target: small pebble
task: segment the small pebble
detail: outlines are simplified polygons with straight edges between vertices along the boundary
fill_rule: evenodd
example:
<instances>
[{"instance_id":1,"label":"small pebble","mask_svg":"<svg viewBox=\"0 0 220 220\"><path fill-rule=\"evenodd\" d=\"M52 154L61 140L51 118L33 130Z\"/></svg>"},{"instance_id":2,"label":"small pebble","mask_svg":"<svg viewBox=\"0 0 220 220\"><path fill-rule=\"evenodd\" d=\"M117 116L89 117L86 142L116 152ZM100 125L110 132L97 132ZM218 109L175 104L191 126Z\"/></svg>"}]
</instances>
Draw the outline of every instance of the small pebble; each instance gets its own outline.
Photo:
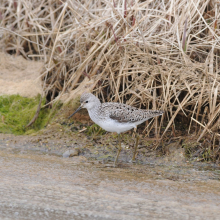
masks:
<instances>
[{"instance_id":1,"label":"small pebble","mask_svg":"<svg viewBox=\"0 0 220 220\"><path fill-rule=\"evenodd\" d=\"M63 157L66 158L76 156L80 155L79 154L79 149L74 149L72 150L68 150L63 153Z\"/></svg>"}]
</instances>

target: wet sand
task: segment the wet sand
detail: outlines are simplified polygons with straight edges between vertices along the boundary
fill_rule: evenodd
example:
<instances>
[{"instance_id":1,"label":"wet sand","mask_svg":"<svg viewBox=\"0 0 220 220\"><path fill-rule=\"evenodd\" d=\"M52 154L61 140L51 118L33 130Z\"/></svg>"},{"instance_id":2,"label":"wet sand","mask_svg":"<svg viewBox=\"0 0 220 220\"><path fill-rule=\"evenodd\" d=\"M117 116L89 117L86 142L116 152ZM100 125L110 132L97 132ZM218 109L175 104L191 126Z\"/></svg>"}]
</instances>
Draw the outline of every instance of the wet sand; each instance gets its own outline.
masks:
<instances>
[{"instance_id":1,"label":"wet sand","mask_svg":"<svg viewBox=\"0 0 220 220\"><path fill-rule=\"evenodd\" d=\"M208 169L197 168L190 166L166 165L150 164L142 166L133 164L123 164L117 168L113 168L111 164L96 164L83 160L79 160L80 157L66 158L50 155L46 155L36 151L30 151L18 148L10 147L0 147L0 215L1 219L220 219L220 183L219 179L220 173L219 167Z\"/></svg>"}]
</instances>

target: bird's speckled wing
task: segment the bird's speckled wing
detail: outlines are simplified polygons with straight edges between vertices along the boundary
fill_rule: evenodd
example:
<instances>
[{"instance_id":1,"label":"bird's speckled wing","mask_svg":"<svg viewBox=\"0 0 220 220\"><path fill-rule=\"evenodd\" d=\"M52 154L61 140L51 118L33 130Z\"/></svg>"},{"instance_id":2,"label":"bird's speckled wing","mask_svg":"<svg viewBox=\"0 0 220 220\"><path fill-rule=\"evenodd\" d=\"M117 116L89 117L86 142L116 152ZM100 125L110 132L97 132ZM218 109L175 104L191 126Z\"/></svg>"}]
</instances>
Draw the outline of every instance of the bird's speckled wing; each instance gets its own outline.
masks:
<instances>
[{"instance_id":1,"label":"bird's speckled wing","mask_svg":"<svg viewBox=\"0 0 220 220\"><path fill-rule=\"evenodd\" d=\"M103 103L102 106L102 111L103 111L112 119L117 121L121 123L132 123L144 120L144 119L147 120L149 119L163 114L163 111L157 110L144 110L133 107L125 104L120 103L116 103L110 102L112 103Z\"/></svg>"}]
</instances>

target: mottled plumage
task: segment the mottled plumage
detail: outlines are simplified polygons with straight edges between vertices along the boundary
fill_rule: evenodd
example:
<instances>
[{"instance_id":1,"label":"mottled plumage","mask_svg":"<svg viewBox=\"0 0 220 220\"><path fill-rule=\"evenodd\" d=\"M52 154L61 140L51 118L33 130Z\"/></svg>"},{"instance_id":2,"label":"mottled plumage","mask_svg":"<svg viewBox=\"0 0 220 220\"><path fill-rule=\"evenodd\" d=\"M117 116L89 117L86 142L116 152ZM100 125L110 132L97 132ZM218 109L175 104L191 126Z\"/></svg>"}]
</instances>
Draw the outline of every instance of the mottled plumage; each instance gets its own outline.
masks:
<instances>
[{"instance_id":1,"label":"mottled plumage","mask_svg":"<svg viewBox=\"0 0 220 220\"><path fill-rule=\"evenodd\" d=\"M156 110L157 111L149 110L144 110L133 107L125 104L120 103L116 103L110 102L112 103L103 103L101 106L102 111L105 110L108 112L109 112L109 117L120 122L127 122L134 123L144 120L142 119L147 120L151 118L162 114L164 112L160 111Z\"/></svg>"},{"instance_id":2,"label":"mottled plumage","mask_svg":"<svg viewBox=\"0 0 220 220\"><path fill-rule=\"evenodd\" d=\"M71 117L78 111L82 108L86 108L92 121L97 124L105 130L111 132L116 132L119 134L134 128L138 125L149 119L163 114L163 111L159 110L145 110L136 108L125 104L112 102L102 103L100 101L97 97L90 93L83 93L80 99L81 106L69 117ZM118 157L120 151L117 156L116 161Z\"/></svg>"}]
</instances>

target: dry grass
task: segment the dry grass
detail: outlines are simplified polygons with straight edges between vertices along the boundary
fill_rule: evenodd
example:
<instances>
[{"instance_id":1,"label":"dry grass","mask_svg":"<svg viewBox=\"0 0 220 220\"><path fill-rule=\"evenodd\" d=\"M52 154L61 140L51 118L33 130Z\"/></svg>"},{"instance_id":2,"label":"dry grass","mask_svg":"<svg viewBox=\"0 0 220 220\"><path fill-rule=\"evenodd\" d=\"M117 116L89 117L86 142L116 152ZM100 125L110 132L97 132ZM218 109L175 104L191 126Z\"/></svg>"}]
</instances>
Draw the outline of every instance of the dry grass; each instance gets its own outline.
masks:
<instances>
[{"instance_id":1,"label":"dry grass","mask_svg":"<svg viewBox=\"0 0 220 220\"><path fill-rule=\"evenodd\" d=\"M50 95L50 100L58 99L61 95L77 88L85 77L95 80L94 91L104 101L114 101L123 102L138 107L143 107L155 109L163 109L167 112L158 123L157 119L147 127L147 134L154 128L155 134L159 133L162 124L168 121L166 127L163 131L163 138L171 127L175 129L175 120L182 120L189 125L188 132L196 131L200 142L206 133L211 135L211 139L219 140L219 118L220 108L219 85L220 81L219 68L219 60L220 48L219 37L220 33L219 28L219 2L215 0L173 0L169 1L159 0L152 1L118 0L109 1L105 0L74 0L70 1L52 0L1 0L0 7L0 42L4 51L11 53L20 54L28 59L43 59L45 63L45 71L40 75L44 81L44 91Z\"/></svg>"}]
</instances>

